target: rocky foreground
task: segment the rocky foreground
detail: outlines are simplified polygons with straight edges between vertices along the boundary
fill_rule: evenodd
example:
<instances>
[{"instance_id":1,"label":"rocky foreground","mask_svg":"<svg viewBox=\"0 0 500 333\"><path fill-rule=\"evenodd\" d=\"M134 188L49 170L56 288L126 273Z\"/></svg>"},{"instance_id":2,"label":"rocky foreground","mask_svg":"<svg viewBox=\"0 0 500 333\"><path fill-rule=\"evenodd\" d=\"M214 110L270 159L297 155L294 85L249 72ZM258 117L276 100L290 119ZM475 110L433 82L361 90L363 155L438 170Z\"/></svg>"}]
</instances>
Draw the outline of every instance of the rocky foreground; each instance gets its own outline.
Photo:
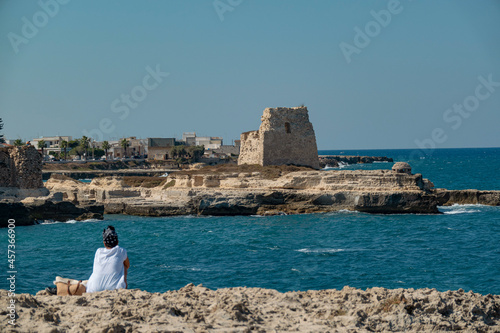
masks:
<instances>
[{"instance_id":1,"label":"rocky foreground","mask_svg":"<svg viewBox=\"0 0 500 333\"><path fill-rule=\"evenodd\" d=\"M0 311L4 319L0 324L0 331L5 332L212 332L288 332L292 331L311 332L421 332L455 331L472 332L500 332L500 295L482 295L461 290L455 291L439 292L434 289L396 289L372 288L365 291L348 287L338 290L327 290L281 293L275 290L255 288L233 288L214 290L190 284L179 290L169 291L162 294L136 290L107 291L79 296L49 296L43 291L36 295L22 294L16 297L17 327L13 329L7 322L8 291L0 290Z\"/></svg>"}]
</instances>

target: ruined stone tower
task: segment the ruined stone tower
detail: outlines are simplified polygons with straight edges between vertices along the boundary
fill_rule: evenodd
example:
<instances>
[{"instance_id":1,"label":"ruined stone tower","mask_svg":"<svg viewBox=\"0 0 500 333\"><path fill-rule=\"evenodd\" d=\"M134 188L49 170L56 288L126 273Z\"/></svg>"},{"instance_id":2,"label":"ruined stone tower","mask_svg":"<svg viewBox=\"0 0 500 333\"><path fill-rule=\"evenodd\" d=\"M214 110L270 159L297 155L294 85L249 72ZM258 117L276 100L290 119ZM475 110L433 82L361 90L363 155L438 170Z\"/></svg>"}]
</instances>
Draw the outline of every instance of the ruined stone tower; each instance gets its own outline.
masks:
<instances>
[{"instance_id":1,"label":"ruined stone tower","mask_svg":"<svg viewBox=\"0 0 500 333\"><path fill-rule=\"evenodd\" d=\"M309 120L307 107L302 107L288 108L280 107L278 108L266 108L263 113L259 130L247 132L241 134L241 144L238 164L258 164L263 166L272 165L279 165L290 164L304 166L309 166L319 170L319 163L318 154L314 130L312 125Z\"/></svg>"},{"instance_id":2,"label":"ruined stone tower","mask_svg":"<svg viewBox=\"0 0 500 333\"><path fill-rule=\"evenodd\" d=\"M17 187L21 189L34 189L43 187L42 176L42 155L32 146L25 146L21 147L0 148L0 187Z\"/></svg>"}]
</instances>

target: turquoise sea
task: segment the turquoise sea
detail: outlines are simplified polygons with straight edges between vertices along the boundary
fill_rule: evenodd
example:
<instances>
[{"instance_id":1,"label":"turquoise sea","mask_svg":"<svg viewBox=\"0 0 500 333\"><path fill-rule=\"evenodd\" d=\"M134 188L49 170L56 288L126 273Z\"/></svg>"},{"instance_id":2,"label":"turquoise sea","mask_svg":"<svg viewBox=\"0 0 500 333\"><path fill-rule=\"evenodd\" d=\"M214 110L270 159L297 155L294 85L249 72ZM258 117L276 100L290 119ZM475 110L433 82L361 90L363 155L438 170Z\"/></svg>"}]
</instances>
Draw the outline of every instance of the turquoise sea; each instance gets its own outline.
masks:
<instances>
[{"instance_id":1,"label":"turquoise sea","mask_svg":"<svg viewBox=\"0 0 500 333\"><path fill-rule=\"evenodd\" d=\"M129 274L129 287L155 292L177 289L189 283L200 284L213 289L239 286L273 288L280 291L340 288L346 285L359 288L379 287L394 288L435 288L442 291L461 288L484 294L500 294L500 207L468 205L442 208L443 215L373 215L344 211L336 213L263 217L198 217L194 216L153 218L116 215L107 215L105 220L67 223L50 222L34 226L16 228L16 248L17 292L35 293L51 284L56 275L86 280L91 274L95 250L102 245L101 232L109 224L114 225L118 232L121 246L127 249L131 263ZM500 148L484 149L441 149L428 154L406 150L320 151L320 154L364 155L393 157L397 161L408 161L413 167L414 173L421 173L438 187L453 189L470 188L500 190ZM0 229L0 258L4 258L0 266L3 276L7 276L7 229ZM377 163L368 165L345 166L344 169L389 169L393 163ZM7 278L0 278L0 289L8 289Z\"/></svg>"}]
</instances>

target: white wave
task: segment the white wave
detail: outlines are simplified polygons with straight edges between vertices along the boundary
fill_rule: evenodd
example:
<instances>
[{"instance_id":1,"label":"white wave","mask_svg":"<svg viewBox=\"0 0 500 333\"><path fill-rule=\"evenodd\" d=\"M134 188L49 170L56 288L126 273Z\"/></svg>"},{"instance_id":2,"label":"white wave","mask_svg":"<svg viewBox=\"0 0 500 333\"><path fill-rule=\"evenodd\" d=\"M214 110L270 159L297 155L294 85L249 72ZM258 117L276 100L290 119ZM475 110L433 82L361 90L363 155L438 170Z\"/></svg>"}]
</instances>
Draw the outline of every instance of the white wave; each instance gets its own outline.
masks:
<instances>
[{"instance_id":1,"label":"white wave","mask_svg":"<svg viewBox=\"0 0 500 333\"><path fill-rule=\"evenodd\" d=\"M489 206L478 204L465 204L461 205L459 204L455 204L451 206L439 206L440 211L444 213L445 214L451 215L458 214L465 214L481 212L481 208L485 207L489 207Z\"/></svg>"},{"instance_id":2,"label":"white wave","mask_svg":"<svg viewBox=\"0 0 500 333\"><path fill-rule=\"evenodd\" d=\"M159 266L161 267L161 268L174 271L193 271L197 272L201 271L205 271L207 270L197 267L193 267L176 265L172 266L163 264Z\"/></svg>"},{"instance_id":3,"label":"white wave","mask_svg":"<svg viewBox=\"0 0 500 333\"><path fill-rule=\"evenodd\" d=\"M191 214L187 215L183 215L178 217L184 219L198 218L202 218L206 217L207 218L212 216L208 215L198 215Z\"/></svg>"},{"instance_id":4,"label":"white wave","mask_svg":"<svg viewBox=\"0 0 500 333\"><path fill-rule=\"evenodd\" d=\"M327 164L327 165L324 166L326 167L320 170L326 171L331 170L335 170L342 169L348 166L350 166L350 164L343 162L339 162L337 167L333 167Z\"/></svg>"},{"instance_id":5,"label":"white wave","mask_svg":"<svg viewBox=\"0 0 500 333\"><path fill-rule=\"evenodd\" d=\"M342 209L337 212L338 213L346 213L353 214L357 214L361 213L359 211L355 211L346 209Z\"/></svg>"},{"instance_id":6,"label":"white wave","mask_svg":"<svg viewBox=\"0 0 500 333\"><path fill-rule=\"evenodd\" d=\"M101 220L95 219L89 219L85 220L79 221L74 220L70 220L63 223L71 223L69 224L80 223L94 222L98 222Z\"/></svg>"},{"instance_id":7,"label":"white wave","mask_svg":"<svg viewBox=\"0 0 500 333\"><path fill-rule=\"evenodd\" d=\"M95 219L89 219L80 221L74 220L69 220L64 222L60 221L50 220L37 221L37 224L46 225L56 224L63 223L71 224L80 223L94 222L98 222L101 220Z\"/></svg>"},{"instance_id":8,"label":"white wave","mask_svg":"<svg viewBox=\"0 0 500 333\"><path fill-rule=\"evenodd\" d=\"M39 220L35 221L36 224L43 225L41 224L46 225L55 224L64 223L64 222L49 220L44 220L42 221Z\"/></svg>"},{"instance_id":9,"label":"white wave","mask_svg":"<svg viewBox=\"0 0 500 333\"><path fill-rule=\"evenodd\" d=\"M348 163L340 162L339 163L339 169L342 169L348 166L350 165Z\"/></svg>"},{"instance_id":10,"label":"white wave","mask_svg":"<svg viewBox=\"0 0 500 333\"><path fill-rule=\"evenodd\" d=\"M445 211L442 213L450 215L459 214L465 214L481 212L479 211L481 210L469 209L462 208L462 209L447 211Z\"/></svg>"},{"instance_id":11,"label":"white wave","mask_svg":"<svg viewBox=\"0 0 500 333\"><path fill-rule=\"evenodd\" d=\"M390 163L387 161L373 161L373 163Z\"/></svg>"},{"instance_id":12,"label":"white wave","mask_svg":"<svg viewBox=\"0 0 500 333\"><path fill-rule=\"evenodd\" d=\"M333 216L341 214L361 214L361 212L353 210L343 209L340 210L332 212L325 213L325 215L329 216Z\"/></svg>"},{"instance_id":13,"label":"white wave","mask_svg":"<svg viewBox=\"0 0 500 333\"><path fill-rule=\"evenodd\" d=\"M491 207L487 205L477 204L454 204L451 206L440 206L443 207L453 208L462 207Z\"/></svg>"},{"instance_id":14,"label":"white wave","mask_svg":"<svg viewBox=\"0 0 500 333\"><path fill-rule=\"evenodd\" d=\"M346 250L344 249L333 249L329 248L321 249L313 249L306 248L302 249L296 250L297 252L306 253L333 253L342 252Z\"/></svg>"},{"instance_id":15,"label":"white wave","mask_svg":"<svg viewBox=\"0 0 500 333\"><path fill-rule=\"evenodd\" d=\"M159 176L160 177L167 177L168 175L168 173L165 173Z\"/></svg>"}]
</instances>

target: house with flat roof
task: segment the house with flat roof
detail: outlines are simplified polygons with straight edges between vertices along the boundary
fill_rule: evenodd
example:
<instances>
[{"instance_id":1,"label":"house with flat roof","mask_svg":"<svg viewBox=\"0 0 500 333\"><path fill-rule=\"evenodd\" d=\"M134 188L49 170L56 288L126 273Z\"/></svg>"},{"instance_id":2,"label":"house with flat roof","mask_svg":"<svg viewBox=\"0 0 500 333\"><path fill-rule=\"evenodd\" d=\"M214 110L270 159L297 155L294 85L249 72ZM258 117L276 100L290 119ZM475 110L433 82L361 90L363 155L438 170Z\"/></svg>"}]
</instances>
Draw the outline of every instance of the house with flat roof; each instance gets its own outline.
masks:
<instances>
[{"instance_id":1,"label":"house with flat roof","mask_svg":"<svg viewBox=\"0 0 500 333\"><path fill-rule=\"evenodd\" d=\"M41 152L41 150L39 147L39 142L43 141L45 142L43 151L44 155L48 155L51 152L55 152L60 153L64 150L60 147L62 141L66 141L68 142L72 140L72 136L55 136L47 137L43 136L40 138L32 139L31 141L31 145L33 146Z\"/></svg>"},{"instance_id":2,"label":"house with flat roof","mask_svg":"<svg viewBox=\"0 0 500 333\"><path fill-rule=\"evenodd\" d=\"M175 138L147 138L148 145L147 143L148 155L148 160L166 160L172 158L171 153L171 149L177 144L178 144Z\"/></svg>"}]
</instances>

